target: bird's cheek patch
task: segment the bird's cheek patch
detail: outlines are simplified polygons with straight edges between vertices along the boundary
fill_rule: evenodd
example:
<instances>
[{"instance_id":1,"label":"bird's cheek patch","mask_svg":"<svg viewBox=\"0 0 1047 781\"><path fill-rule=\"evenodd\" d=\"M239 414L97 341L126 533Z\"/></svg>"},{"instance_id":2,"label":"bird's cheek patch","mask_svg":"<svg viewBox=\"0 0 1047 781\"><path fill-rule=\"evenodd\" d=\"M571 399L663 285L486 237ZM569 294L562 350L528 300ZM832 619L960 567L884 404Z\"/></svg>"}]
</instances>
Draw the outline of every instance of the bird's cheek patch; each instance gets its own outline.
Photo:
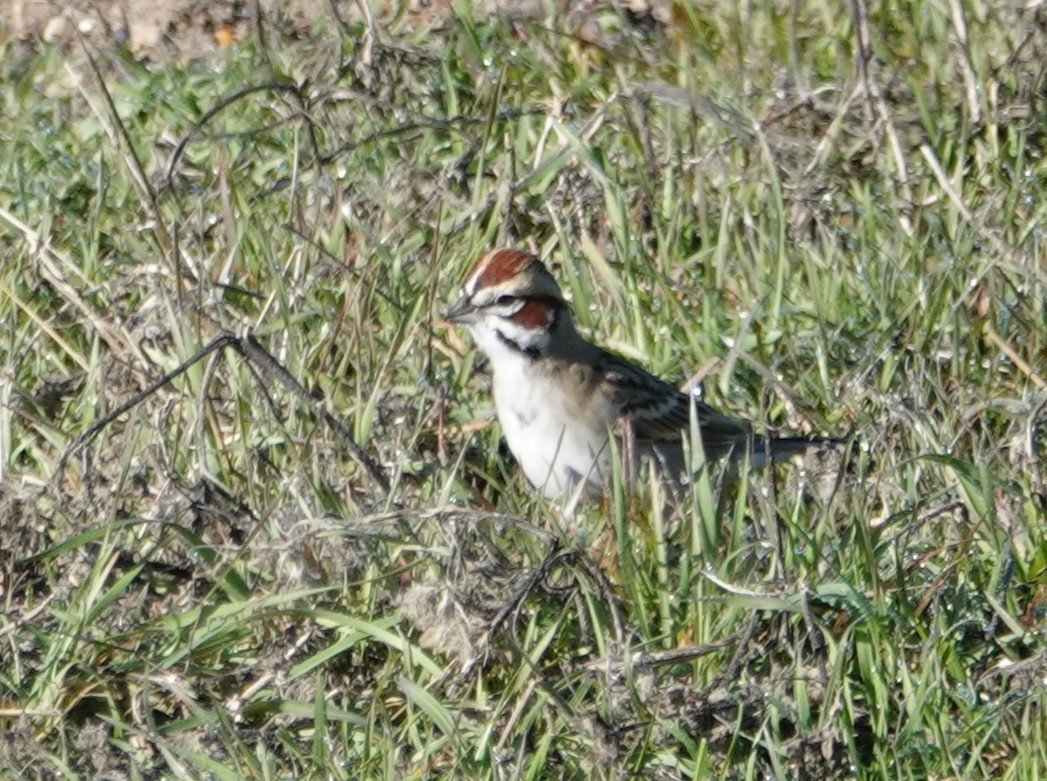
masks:
<instances>
[{"instance_id":1,"label":"bird's cheek patch","mask_svg":"<svg viewBox=\"0 0 1047 781\"><path fill-rule=\"evenodd\" d=\"M535 299L525 301L513 316L513 320L519 325L527 329L534 330L544 329L552 323L553 317L553 311L545 302Z\"/></svg>"}]
</instances>

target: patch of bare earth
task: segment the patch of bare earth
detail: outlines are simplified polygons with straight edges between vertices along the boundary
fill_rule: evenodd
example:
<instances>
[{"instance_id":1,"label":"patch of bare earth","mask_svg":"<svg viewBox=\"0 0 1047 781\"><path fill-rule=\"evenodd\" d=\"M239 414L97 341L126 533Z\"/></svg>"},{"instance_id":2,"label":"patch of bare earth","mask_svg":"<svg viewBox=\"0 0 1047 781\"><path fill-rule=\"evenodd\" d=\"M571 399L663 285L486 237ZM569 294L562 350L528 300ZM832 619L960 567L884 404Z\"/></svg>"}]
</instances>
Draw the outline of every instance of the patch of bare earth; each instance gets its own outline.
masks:
<instances>
[{"instance_id":1,"label":"patch of bare earth","mask_svg":"<svg viewBox=\"0 0 1047 781\"><path fill-rule=\"evenodd\" d=\"M453 0L377 0L363 4L355 0L267 0L238 1L180 0L5 0L0 3L0 18L6 19L11 34L28 44L37 41L52 45L71 46L81 37L93 46L124 45L139 59L157 62L205 57L238 41L264 34L268 28L277 28L284 37L309 38L319 29L363 22L395 33L442 28L448 24L454 9ZM581 26L594 10L612 6L636 20L664 23L670 18L670 0L561 0L557 4ZM472 9L476 19L500 12L521 19L542 17L547 9L543 0L477 0Z\"/></svg>"}]
</instances>

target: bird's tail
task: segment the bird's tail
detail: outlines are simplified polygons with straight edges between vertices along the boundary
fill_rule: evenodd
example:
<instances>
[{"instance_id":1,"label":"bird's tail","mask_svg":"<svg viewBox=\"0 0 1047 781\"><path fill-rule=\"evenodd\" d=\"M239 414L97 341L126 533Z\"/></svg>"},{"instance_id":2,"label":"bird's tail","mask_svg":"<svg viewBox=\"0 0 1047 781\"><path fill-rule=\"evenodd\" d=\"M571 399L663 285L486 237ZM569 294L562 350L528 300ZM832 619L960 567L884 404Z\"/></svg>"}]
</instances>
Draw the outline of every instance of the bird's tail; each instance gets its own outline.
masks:
<instances>
[{"instance_id":1,"label":"bird's tail","mask_svg":"<svg viewBox=\"0 0 1047 781\"><path fill-rule=\"evenodd\" d=\"M783 459L793 455L807 453L810 449L828 445L842 445L846 443L845 439L830 437L811 436L813 437L793 437L771 438L769 443L771 458L775 460ZM757 449L766 452L767 440L761 441L757 436Z\"/></svg>"}]
</instances>

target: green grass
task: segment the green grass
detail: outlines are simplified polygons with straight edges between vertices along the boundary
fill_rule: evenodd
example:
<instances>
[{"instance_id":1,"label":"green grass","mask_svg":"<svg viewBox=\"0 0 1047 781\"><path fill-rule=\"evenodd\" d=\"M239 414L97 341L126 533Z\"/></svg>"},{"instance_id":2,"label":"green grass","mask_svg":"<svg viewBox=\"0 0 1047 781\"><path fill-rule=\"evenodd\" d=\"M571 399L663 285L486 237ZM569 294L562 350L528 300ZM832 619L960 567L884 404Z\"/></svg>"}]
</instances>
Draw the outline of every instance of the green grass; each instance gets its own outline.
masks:
<instances>
[{"instance_id":1,"label":"green grass","mask_svg":"<svg viewBox=\"0 0 1047 781\"><path fill-rule=\"evenodd\" d=\"M1047 596L1047 295L1044 28L1035 15L965 4L966 40L949 3L878 5L867 20L869 61L861 68L857 26L841 4L722 4L678 5L671 26L648 28L606 11L582 31L560 16L514 23L457 18L442 32L383 29L367 51L357 27L299 42L244 43L212 64L143 68L116 50L95 51L96 73L78 52L29 51L0 35L0 551L0 772L16 777L371 778L1036 778L1047 774L1045 603ZM436 323L474 258L500 243L533 248L554 267L586 332L668 378L700 377L712 405L786 432L857 433L839 479L820 486L793 465L727 485L703 471L681 516L663 520L659 495L646 486L566 520L533 496L491 424L486 372L467 338ZM63 456L96 423L220 336L248 331L314 398L302 399L248 354L226 347L197 362ZM392 484L387 493L318 410L332 411Z\"/></svg>"}]
</instances>

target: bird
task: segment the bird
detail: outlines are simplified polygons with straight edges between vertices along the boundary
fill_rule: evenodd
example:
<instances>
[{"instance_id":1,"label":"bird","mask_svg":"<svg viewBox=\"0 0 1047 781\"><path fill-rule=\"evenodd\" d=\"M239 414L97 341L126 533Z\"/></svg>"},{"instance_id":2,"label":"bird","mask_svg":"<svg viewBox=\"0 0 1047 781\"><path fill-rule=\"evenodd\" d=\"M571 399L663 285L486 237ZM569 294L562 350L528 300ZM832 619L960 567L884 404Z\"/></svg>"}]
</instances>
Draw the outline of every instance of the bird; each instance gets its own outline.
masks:
<instances>
[{"instance_id":1,"label":"bird","mask_svg":"<svg viewBox=\"0 0 1047 781\"><path fill-rule=\"evenodd\" d=\"M728 460L759 466L768 461L806 452L811 446L835 440L818 437L757 437L748 422L723 414L629 360L585 339L576 329L570 309L555 278L536 255L516 248L498 248L483 255L473 266L462 287L460 298L443 315L446 322L466 328L490 364L496 414L508 446L530 483L548 500L572 502L605 494L613 473L614 452L623 460L623 473L629 481L644 460L652 461L663 476L675 481L687 480L684 442L695 414L706 461Z\"/></svg>"}]
</instances>

